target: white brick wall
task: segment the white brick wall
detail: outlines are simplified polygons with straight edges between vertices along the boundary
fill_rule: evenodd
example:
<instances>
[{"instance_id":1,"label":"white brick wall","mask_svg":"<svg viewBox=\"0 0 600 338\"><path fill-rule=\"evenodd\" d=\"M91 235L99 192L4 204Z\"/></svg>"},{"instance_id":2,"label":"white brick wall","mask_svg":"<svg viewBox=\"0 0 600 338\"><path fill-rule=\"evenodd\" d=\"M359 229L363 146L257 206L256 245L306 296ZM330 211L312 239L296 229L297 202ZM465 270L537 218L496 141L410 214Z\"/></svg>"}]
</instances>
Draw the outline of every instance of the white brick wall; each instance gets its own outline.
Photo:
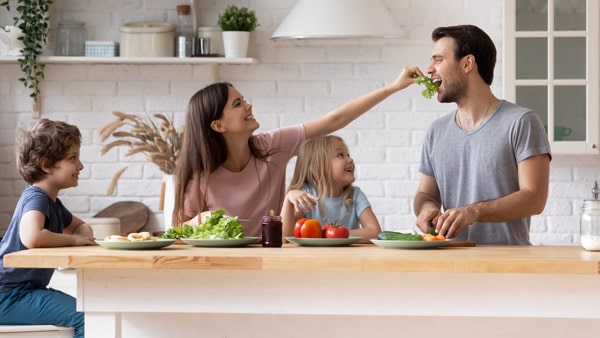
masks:
<instances>
[{"instance_id":1,"label":"white brick wall","mask_svg":"<svg viewBox=\"0 0 600 338\"><path fill-rule=\"evenodd\" d=\"M202 8L200 19L202 25L216 25L216 13L229 3L248 6L256 10L260 25L253 35L249 53L260 61L255 65L225 65L218 68L220 78L237 86L251 103L263 130L301 122L327 111L348 100L393 80L404 66L417 65L423 68L427 67L431 49L430 32L435 26L469 23L478 25L488 32L502 51L502 0L427 1L405 0L383 0L408 34L406 38L395 40L273 41L268 38L296 0L232 0L228 1L200 1ZM99 156L101 145L96 130L112 119L112 109L132 113L161 112L175 115L177 126L183 123L187 102L192 94L210 82L211 65L51 65L46 66L46 79L42 85L43 117L68 121L79 126L84 136L82 158L85 165L78 187L64 191L60 198L76 214L86 217L119 200L134 200L146 203L153 211L148 230L161 228L162 215L157 209L162 174L154 166L146 163L143 156L124 157L124 149L114 150L104 156ZM415 218L412 214L412 199L419 180L418 167L421 143L425 129L433 120L452 109L451 105L420 97L421 88L415 86L395 95L337 134L345 138L357 163L357 185L366 191L384 229L412 229ZM596 156L554 156L551 169L550 195L545 212L532 220L532 241L543 244L577 244L579 203L588 196L592 181L600 179L600 158ZM175 6L182 0L55 0L54 19L73 19L85 21L90 40L119 40L119 24L130 21L153 20L176 20ZM15 204L24 184L15 171L13 149L17 124L31 119L28 93L17 79L22 76L16 64L0 64L0 233L8 224ZM106 196L105 192L113 173L124 165L130 166L119 182L116 196ZM500 52L493 90L502 97L502 56ZM12 16L1 10L0 26L12 24ZM293 160L288 167L288 177L293 169Z\"/></svg>"}]
</instances>

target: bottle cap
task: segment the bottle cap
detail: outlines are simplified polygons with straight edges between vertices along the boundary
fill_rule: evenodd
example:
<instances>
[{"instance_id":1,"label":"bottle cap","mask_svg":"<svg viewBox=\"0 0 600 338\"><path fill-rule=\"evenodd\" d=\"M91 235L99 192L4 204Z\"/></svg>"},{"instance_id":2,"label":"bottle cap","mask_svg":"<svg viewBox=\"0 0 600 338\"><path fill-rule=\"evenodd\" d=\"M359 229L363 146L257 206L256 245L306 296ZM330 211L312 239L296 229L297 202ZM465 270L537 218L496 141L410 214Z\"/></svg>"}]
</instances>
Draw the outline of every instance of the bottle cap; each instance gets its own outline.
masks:
<instances>
[{"instance_id":1,"label":"bottle cap","mask_svg":"<svg viewBox=\"0 0 600 338\"><path fill-rule=\"evenodd\" d=\"M178 15L189 15L191 10L190 5L178 5L176 6Z\"/></svg>"}]
</instances>

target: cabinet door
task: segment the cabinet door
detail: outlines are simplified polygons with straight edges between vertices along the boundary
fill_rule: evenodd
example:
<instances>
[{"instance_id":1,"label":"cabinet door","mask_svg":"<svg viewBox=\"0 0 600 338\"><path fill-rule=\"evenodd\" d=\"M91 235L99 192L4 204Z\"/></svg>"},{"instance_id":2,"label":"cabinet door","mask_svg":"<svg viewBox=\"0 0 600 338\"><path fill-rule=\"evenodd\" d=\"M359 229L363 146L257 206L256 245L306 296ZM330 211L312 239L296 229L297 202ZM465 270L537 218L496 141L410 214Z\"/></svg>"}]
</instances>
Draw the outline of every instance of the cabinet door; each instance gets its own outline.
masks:
<instances>
[{"instance_id":1,"label":"cabinet door","mask_svg":"<svg viewBox=\"0 0 600 338\"><path fill-rule=\"evenodd\" d=\"M599 5L597 0L504 0L504 91L506 99L520 105L534 109L540 116L547 130L554 154L600 154L598 146L600 125L599 112L599 34L598 29Z\"/></svg>"}]
</instances>

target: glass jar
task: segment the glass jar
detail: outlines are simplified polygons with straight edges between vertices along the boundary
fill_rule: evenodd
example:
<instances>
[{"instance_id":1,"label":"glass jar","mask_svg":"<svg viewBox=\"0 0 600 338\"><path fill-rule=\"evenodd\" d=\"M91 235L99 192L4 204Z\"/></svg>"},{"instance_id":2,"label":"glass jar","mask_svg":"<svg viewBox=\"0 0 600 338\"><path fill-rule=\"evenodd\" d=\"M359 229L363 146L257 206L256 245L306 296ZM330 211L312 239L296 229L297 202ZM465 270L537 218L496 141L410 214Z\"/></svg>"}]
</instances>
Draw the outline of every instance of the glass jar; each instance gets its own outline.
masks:
<instances>
[{"instance_id":1,"label":"glass jar","mask_svg":"<svg viewBox=\"0 0 600 338\"><path fill-rule=\"evenodd\" d=\"M83 22L72 20L65 20L58 23L56 35L56 39L55 56L85 56L85 43L87 36L87 31Z\"/></svg>"},{"instance_id":2,"label":"glass jar","mask_svg":"<svg viewBox=\"0 0 600 338\"><path fill-rule=\"evenodd\" d=\"M585 249L591 251L600 251L600 200L584 200L581 207L580 233L581 246Z\"/></svg>"},{"instance_id":3,"label":"glass jar","mask_svg":"<svg viewBox=\"0 0 600 338\"><path fill-rule=\"evenodd\" d=\"M282 224L280 216L268 215L270 216L263 216L262 225L262 247L282 247Z\"/></svg>"}]
</instances>

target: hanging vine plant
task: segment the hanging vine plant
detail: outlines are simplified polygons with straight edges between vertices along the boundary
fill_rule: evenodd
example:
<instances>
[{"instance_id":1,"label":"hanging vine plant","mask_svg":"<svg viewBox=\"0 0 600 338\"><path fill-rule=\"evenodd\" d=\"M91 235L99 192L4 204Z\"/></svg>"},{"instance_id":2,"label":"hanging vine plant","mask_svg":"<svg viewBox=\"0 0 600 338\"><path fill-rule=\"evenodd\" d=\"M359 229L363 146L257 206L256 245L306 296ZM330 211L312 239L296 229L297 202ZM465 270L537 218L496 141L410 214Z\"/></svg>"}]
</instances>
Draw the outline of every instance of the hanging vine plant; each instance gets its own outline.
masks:
<instances>
[{"instance_id":1,"label":"hanging vine plant","mask_svg":"<svg viewBox=\"0 0 600 338\"><path fill-rule=\"evenodd\" d=\"M31 91L30 95L34 102L35 107L39 107L39 98L40 94L39 83L44 77L44 64L38 62L38 58L42 55L49 31L49 9L54 0L17 0L16 11L18 15L14 17L14 25L20 28L23 32L23 36L19 38L25 46L22 50L22 55L18 60L21 69L25 77L18 79ZM9 12L11 9L11 0L0 0L0 7L5 7Z\"/></svg>"}]
</instances>

